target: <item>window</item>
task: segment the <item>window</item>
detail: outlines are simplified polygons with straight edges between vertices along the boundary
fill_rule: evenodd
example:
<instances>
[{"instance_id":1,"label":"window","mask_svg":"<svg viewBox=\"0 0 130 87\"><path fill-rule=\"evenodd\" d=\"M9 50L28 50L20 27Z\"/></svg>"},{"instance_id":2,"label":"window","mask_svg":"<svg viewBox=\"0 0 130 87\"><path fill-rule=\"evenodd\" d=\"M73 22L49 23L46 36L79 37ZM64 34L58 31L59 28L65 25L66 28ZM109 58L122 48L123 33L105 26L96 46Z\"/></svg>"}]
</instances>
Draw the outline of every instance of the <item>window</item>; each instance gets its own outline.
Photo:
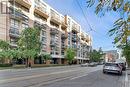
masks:
<instances>
[{"instance_id":1,"label":"window","mask_svg":"<svg viewBox=\"0 0 130 87\"><path fill-rule=\"evenodd\" d=\"M22 29L25 29L29 27L28 24L26 24L22 23Z\"/></svg>"},{"instance_id":2,"label":"window","mask_svg":"<svg viewBox=\"0 0 130 87\"><path fill-rule=\"evenodd\" d=\"M46 32L42 30L42 36L46 36Z\"/></svg>"},{"instance_id":3,"label":"window","mask_svg":"<svg viewBox=\"0 0 130 87\"><path fill-rule=\"evenodd\" d=\"M17 39L11 38L10 39L10 43L15 44L17 43Z\"/></svg>"},{"instance_id":4,"label":"window","mask_svg":"<svg viewBox=\"0 0 130 87\"><path fill-rule=\"evenodd\" d=\"M50 51L52 52L50 54L54 55L54 51Z\"/></svg>"},{"instance_id":5,"label":"window","mask_svg":"<svg viewBox=\"0 0 130 87\"><path fill-rule=\"evenodd\" d=\"M45 49L46 49L46 45L44 44L42 44L42 48Z\"/></svg>"},{"instance_id":6,"label":"window","mask_svg":"<svg viewBox=\"0 0 130 87\"><path fill-rule=\"evenodd\" d=\"M14 19L10 19L12 20L10 21L11 27L19 28L20 23L18 23L20 22Z\"/></svg>"},{"instance_id":7,"label":"window","mask_svg":"<svg viewBox=\"0 0 130 87\"><path fill-rule=\"evenodd\" d=\"M46 43L46 38L44 37L42 37L42 42L45 43Z\"/></svg>"}]
</instances>

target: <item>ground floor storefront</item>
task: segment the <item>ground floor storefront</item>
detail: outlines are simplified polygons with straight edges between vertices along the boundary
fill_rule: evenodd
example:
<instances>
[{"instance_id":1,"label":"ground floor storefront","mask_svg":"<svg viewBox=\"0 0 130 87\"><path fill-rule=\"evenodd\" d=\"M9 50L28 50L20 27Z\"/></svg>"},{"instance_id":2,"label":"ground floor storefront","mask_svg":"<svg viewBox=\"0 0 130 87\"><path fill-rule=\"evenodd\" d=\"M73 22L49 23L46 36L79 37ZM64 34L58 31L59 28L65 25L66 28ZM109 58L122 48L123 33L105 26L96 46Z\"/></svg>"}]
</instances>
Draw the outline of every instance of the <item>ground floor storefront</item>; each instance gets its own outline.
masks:
<instances>
[{"instance_id":1,"label":"ground floor storefront","mask_svg":"<svg viewBox=\"0 0 130 87\"><path fill-rule=\"evenodd\" d=\"M52 58L48 60L43 60L42 58L38 57L39 58L29 59L24 58L20 59L16 59L18 58L10 60L8 59L4 60L3 64L9 64L10 63L14 65L25 65L32 64L30 65L41 64L48 64L46 65L53 64L61 64L65 65L69 64L67 60L68 59L62 58ZM79 64L88 63L89 61L90 60L78 59L74 59L71 64Z\"/></svg>"}]
</instances>

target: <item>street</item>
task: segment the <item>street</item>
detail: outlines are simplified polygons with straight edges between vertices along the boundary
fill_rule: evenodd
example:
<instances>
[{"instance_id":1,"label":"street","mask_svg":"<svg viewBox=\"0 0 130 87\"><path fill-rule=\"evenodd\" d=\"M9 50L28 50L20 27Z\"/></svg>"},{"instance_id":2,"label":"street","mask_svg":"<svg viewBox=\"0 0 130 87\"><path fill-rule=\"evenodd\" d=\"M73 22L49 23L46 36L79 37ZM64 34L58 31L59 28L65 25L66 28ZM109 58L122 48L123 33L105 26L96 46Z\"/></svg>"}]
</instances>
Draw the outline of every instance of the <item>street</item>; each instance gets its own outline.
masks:
<instances>
[{"instance_id":1,"label":"street","mask_svg":"<svg viewBox=\"0 0 130 87\"><path fill-rule=\"evenodd\" d=\"M74 66L67 66L53 67L39 68L27 69L9 70L1 70L0 73L0 87L123 87L124 83L125 76L125 72L124 71L122 76L121 76L114 74L103 74L102 71L102 67L101 65L94 67L81 67L78 65Z\"/></svg>"}]
</instances>

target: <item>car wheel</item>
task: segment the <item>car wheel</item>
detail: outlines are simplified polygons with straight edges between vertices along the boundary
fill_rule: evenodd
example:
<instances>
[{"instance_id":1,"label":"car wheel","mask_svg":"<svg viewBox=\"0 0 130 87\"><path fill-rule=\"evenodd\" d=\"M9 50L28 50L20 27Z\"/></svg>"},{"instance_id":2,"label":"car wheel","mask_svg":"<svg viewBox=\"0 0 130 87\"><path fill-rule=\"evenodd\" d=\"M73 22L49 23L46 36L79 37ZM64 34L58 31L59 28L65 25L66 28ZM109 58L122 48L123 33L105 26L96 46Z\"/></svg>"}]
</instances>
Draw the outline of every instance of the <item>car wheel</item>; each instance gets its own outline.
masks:
<instances>
[{"instance_id":1,"label":"car wheel","mask_svg":"<svg viewBox=\"0 0 130 87\"><path fill-rule=\"evenodd\" d=\"M118 73L120 74L118 75L122 75L122 71Z\"/></svg>"},{"instance_id":2,"label":"car wheel","mask_svg":"<svg viewBox=\"0 0 130 87\"><path fill-rule=\"evenodd\" d=\"M105 74L106 73L103 69L103 73Z\"/></svg>"}]
</instances>

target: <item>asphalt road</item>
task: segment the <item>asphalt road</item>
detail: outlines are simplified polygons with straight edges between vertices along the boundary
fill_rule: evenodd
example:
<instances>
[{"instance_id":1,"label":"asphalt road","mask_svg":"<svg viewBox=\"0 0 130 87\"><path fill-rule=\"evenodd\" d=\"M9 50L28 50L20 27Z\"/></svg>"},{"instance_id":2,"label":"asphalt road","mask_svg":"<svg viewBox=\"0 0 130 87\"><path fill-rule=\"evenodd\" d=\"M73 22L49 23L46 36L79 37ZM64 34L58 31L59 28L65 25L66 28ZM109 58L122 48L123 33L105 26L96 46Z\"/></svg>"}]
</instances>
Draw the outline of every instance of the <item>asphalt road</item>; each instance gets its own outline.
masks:
<instances>
[{"instance_id":1,"label":"asphalt road","mask_svg":"<svg viewBox=\"0 0 130 87\"><path fill-rule=\"evenodd\" d=\"M71 66L62 66L60 67L56 67L42 68L28 69L12 70L8 70L0 71L0 87L123 87L124 83L125 75L125 71L122 76L117 75L113 74L103 74L102 71L102 66L93 67L89 67Z\"/></svg>"}]
</instances>

